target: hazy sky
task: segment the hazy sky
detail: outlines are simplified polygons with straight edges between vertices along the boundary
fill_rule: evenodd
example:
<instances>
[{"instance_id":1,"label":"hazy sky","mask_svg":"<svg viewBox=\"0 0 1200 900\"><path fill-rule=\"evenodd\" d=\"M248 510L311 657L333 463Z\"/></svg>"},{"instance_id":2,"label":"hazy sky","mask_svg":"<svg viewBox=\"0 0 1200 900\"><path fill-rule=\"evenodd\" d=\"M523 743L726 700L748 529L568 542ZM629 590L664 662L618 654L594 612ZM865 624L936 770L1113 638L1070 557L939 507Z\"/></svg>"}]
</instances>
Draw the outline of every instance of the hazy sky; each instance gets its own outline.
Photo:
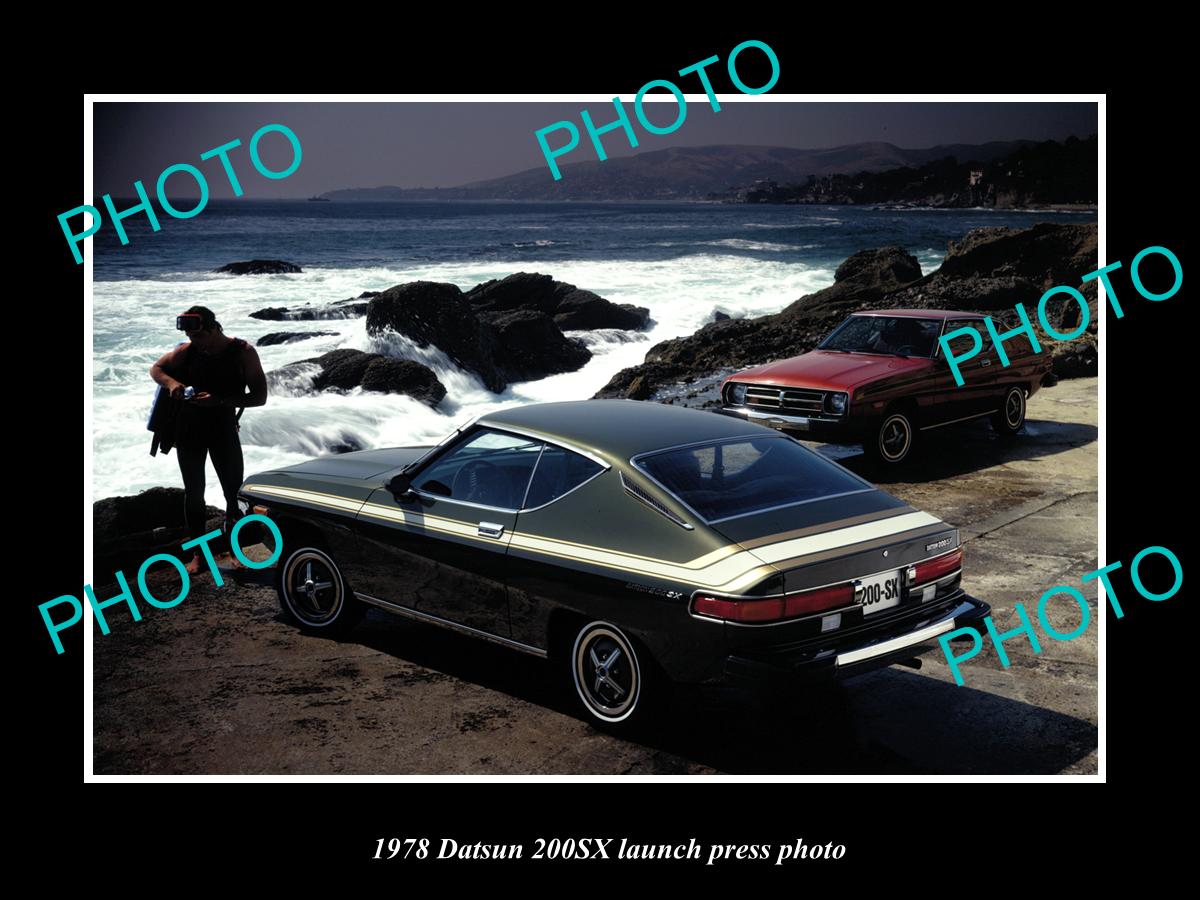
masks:
<instances>
[{"instance_id":1,"label":"hazy sky","mask_svg":"<svg viewBox=\"0 0 1200 900\"><path fill-rule=\"evenodd\" d=\"M201 162L199 153L239 138L243 144L229 154L248 198L304 197L333 189L391 184L406 187L452 186L546 165L533 132L564 118L573 121L582 133L579 148L558 160L563 164L597 159L578 115L586 107L598 128L616 119L611 100L567 103L487 102L451 103L96 103L94 109L94 170L96 195L133 196L133 181L140 179L152 195L160 171L175 163L190 163L205 173L213 199L234 196L217 159ZM641 146L631 151L621 130L605 134L602 140L610 158L678 146L741 144L818 148L881 140L906 148L1000 140L1083 138L1098 131L1095 103L785 103L720 94L721 110L715 113L704 98L689 102L685 122L672 135L653 136L641 129L633 112L632 95L622 97ZM284 180L266 180L255 171L248 156L249 139L260 126L280 122L295 131L304 151L299 169ZM269 134L260 145L265 165L280 171L291 161L291 150L282 134ZM172 175L168 197L196 196L195 184L186 174ZM649 118L667 126L677 114L672 101L670 107L647 104ZM549 139L553 148L567 138L561 131Z\"/></svg>"}]
</instances>

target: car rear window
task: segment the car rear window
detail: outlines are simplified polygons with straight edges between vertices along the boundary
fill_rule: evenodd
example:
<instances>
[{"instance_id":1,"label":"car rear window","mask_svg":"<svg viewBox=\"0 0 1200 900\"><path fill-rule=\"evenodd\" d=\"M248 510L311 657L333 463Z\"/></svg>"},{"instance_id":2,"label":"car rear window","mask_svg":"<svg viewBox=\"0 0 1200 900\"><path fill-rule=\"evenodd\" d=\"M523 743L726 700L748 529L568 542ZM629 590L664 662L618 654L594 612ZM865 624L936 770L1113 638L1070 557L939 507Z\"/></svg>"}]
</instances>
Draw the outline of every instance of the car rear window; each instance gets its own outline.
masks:
<instances>
[{"instance_id":1,"label":"car rear window","mask_svg":"<svg viewBox=\"0 0 1200 900\"><path fill-rule=\"evenodd\" d=\"M864 481L785 436L768 437L717 442L644 454L633 460L637 466L708 522L712 522L837 495L874 489Z\"/></svg>"}]
</instances>

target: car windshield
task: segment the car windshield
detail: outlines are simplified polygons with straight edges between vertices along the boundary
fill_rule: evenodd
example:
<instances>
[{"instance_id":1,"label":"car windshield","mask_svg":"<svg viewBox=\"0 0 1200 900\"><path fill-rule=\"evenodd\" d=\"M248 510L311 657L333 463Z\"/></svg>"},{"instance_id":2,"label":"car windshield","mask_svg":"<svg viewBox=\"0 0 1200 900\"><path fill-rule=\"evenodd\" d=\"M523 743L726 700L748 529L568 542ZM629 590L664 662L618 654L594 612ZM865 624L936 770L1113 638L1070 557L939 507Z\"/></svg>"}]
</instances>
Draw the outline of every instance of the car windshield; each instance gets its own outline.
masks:
<instances>
[{"instance_id":1,"label":"car windshield","mask_svg":"<svg viewBox=\"0 0 1200 900\"><path fill-rule=\"evenodd\" d=\"M855 315L850 317L819 345L817 349L850 352L861 352L903 356L932 357L941 328L941 320L894 316L870 315Z\"/></svg>"},{"instance_id":2,"label":"car windshield","mask_svg":"<svg viewBox=\"0 0 1200 900\"><path fill-rule=\"evenodd\" d=\"M874 489L847 471L787 437L770 435L765 437L712 443L645 454L633 460L637 466L709 523L771 509L849 493Z\"/></svg>"}]
</instances>

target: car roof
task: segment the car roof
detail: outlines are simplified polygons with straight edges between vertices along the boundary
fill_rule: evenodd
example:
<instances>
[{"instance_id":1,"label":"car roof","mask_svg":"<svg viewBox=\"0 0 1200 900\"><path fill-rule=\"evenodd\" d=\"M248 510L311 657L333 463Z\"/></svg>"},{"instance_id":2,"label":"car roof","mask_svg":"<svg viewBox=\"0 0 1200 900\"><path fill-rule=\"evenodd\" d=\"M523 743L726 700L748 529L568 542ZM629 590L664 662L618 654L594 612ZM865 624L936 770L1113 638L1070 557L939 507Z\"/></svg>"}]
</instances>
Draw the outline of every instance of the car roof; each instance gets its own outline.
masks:
<instances>
[{"instance_id":1,"label":"car roof","mask_svg":"<svg viewBox=\"0 0 1200 900\"><path fill-rule=\"evenodd\" d=\"M617 462L622 462L638 454L679 445L744 436L761 438L769 435L768 430L740 419L715 413L647 401L619 400L585 400L531 404L489 413L477 420L479 425L522 430L567 444L574 444Z\"/></svg>"},{"instance_id":2,"label":"car roof","mask_svg":"<svg viewBox=\"0 0 1200 900\"><path fill-rule=\"evenodd\" d=\"M977 319L986 318L981 313L939 309L881 309L879 310L865 310L852 313L852 315L869 316L886 316L939 319L956 319L960 318Z\"/></svg>"}]
</instances>

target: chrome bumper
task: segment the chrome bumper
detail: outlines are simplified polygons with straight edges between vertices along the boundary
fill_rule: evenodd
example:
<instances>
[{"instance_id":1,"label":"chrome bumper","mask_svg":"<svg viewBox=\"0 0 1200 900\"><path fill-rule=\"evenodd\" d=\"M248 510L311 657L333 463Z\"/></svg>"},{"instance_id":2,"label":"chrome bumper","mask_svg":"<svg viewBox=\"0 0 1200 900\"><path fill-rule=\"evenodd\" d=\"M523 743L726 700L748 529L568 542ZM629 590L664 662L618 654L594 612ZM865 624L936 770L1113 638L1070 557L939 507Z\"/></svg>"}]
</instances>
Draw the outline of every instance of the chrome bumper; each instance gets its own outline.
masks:
<instances>
[{"instance_id":1,"label":"chrome bumper","mask_svg":"<svg viewBox=\"0 0 1200 900\"><path fill-rule=\"evenodd\" d=\"M845 652L837 655L835 662L837 667L848 666L885 656L928 642L940 635L954 629L956 618L972 611L974 607L969 603L963 603L939 620L916 631Z\"/></svg>"}]
</instances>

